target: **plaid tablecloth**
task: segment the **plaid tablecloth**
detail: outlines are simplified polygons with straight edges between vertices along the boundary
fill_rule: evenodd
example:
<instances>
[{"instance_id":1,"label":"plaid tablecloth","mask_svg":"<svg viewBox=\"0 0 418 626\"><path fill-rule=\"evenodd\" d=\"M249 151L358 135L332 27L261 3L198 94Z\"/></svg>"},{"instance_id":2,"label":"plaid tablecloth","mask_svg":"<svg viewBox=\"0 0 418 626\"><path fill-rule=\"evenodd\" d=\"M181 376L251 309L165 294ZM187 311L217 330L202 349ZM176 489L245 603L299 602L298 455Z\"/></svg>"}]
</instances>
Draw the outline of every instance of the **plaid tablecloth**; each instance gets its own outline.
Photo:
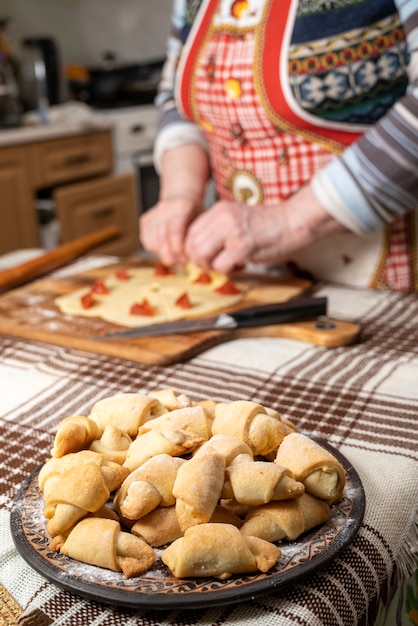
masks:
<instances>
[{"instance_id":1,"label":"plaid tablecloth","mask_svg":"<svg viewBox=\"0 0 418 626\"><path fill-rule=\"evenodd\" d=\"M234 341L212 349L187 362L166 367L150 366L0 335L0 624L58 625L173 626L215 625L344 626L375 624L417 624L418 592L411 579L405 599L400 592L415 569L418 547L416 519L418 484L418 299L414 296L373 292L326 286L319 293L328 295L331 313L360 321L364 328L358 345L330 350L294 340L259 338ZM364 521L352 544L320 572L290 587L237 604L180 611L136 610L89 601L53 585L27 565L15 548L8 525L12 503L20 484L48 455L58 421L70 414L85 414L98 399L120 392L146 392L165 387L177 388L195 400L209 397L222 402L246 398L277 409L301 428L325 438L353 464L361 478L367 496ZM396 610L387 617L388 605Z\"/></svg>"}]
</instances>

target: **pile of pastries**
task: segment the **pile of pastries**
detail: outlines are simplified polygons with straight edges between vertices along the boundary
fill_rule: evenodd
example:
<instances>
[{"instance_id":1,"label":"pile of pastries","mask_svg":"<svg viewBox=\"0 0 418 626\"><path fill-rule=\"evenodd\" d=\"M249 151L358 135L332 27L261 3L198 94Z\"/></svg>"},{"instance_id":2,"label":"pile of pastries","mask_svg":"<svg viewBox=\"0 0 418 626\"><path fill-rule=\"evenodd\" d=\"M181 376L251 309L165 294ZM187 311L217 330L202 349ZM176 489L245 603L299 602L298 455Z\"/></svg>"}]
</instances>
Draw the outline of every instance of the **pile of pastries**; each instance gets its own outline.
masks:
<instances>
[{"instance_id":1,"label":"pile of pastries","mask_svg":"<svg viewBox=\"0 0 418 626\"><path fill-rule=\"evenodd\" d=\"M51 455L41 469L38 477L51 548L76 560L123 573L128 578L138 576L152 568L159 557L175 577L213 576L222 580L236 574L270 570L280 558L280 541L297 539L302 533L326 521L330 514L330 506L342 497L345 484L345 471L339 461L319 444L302 433L275 410L251 401L218 402L207 400L193 403L189 397L172 389L161 389L149 394L123 393L98 400L87 416L75 415L67 417L58 424Z\"/></svg>"}]
</instances>

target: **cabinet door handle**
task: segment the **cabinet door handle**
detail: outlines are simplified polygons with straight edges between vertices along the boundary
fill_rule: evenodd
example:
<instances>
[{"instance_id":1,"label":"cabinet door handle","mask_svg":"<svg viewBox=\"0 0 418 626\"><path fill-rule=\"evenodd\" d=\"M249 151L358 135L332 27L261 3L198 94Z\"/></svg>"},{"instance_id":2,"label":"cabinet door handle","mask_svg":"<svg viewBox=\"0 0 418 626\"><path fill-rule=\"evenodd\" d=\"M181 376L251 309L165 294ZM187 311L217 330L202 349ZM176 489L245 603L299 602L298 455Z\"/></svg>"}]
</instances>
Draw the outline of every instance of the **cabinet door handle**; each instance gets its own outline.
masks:
<instances>
[{"instance_id":1,"label":"cabinet door handle","mask_svg":"<svg viewBox=\"0 0 418 626\"><path fill-rule=\"evenodd\" d=\"M114 208L110 206L109 207L105 207L94 211L92 213L93 218L100 219L102 219L110 217L114 214Z\"/></svg>"},{"instance_id":2,"label":"cabinet door handle","mask_svg":"<svg viewBox=\"0 0 418 626\"><path fill-rule=\"evenodd\" d=\"M137 124L132 126L131 126L130 130L132 134L136 134L141 133L144 131L144 125L142 124Z\"/></svg>"},{"instance_id":3,"label":"cabinet door handle","mask_svg":"<svg viewBox=\"0 0 418 626\"><path fill-rule=\"evenodd\" d=\"M84 153L76 155L68 156L65 161L65 165L74 166L83 164L89 161L90 161L90 156L87 154Z\"/></svg>"}]
</instances>

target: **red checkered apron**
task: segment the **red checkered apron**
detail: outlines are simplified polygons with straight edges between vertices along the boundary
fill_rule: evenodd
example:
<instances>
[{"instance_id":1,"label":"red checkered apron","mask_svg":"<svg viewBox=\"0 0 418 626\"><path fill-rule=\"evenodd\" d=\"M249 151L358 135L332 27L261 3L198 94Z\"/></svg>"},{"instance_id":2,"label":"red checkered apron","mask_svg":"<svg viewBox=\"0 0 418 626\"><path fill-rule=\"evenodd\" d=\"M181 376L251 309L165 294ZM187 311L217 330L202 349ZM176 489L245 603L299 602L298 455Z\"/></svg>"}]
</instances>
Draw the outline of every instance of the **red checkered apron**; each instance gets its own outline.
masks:
<instances>
[{"instance_id":1,"label":"red checkered apron","mask_svg":"<svg viewBox=\"0 0 418 626\"><path fill-rule=\"evenodd\" d=\"M311 179L315 171L327 164L334 155L360 136L355 133L312 127L290 107L284 94L280 90L277 69L279 65L277 37L282 36L287 26L286 3L291 7L293 0L284 0L280 3L266 0L265 7L275 14L275 31L269 35L268 28L260 29L260 20L248 14L247 0L207 0L199 17L199 24L187 46L188 56L183 64L179 90L180 103L185 115L199 123L204 130L210 147L212 173L219 198L253 205L281 203ZM387 237L383 237L382 251L374 267L364 268L363 284L409 290L411 286L410 263L403 226L400 222L391 229L396 235L396 244ZM344 282L350 282L349 252L341 252L344 256ZM336 279L332 274L334 263L332 259L327 263L332 275L317 277ZM269 46L268 36L274 37L275 46ZM245 17L240 21L239 10ZM280 21L282 32L276 27ZM261 54L260 39L264 46ZM261 70L261 82L257 70Z\"/></svg>"},{"instance_id":2,"label":"red checkered apron","mask_svg":"<svg viewBox=\"0 0 418 626\"><path fill-rule=\"evenodd\" d=\"M287 198L311 178L315 170L328 162L332 154L322 147L292 133L282 130L267 118L254 87L253 65L255 38L253 33L248 33L244 39L221 31L214 34L205 46L196 76L196 105L209 142L214 179L221 198L254 204L271 204ZM216 70L212 75L211 68L215 59Z\"/></svg>"}]
</instances>

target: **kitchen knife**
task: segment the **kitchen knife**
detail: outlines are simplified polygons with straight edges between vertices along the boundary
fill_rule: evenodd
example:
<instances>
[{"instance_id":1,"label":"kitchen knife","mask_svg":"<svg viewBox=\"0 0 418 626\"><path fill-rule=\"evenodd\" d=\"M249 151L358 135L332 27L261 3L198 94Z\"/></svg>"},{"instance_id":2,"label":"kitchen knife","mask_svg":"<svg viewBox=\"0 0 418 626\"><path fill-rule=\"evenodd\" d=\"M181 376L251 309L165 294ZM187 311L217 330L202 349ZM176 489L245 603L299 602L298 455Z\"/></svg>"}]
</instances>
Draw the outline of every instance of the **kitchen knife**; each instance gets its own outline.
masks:
<instances>
[{"instance_id":1,"label":"kitchen knife","mask_svg":"<svg viewBox=\"0 0 418 626\"><path fill-rule=\"evenodd\" d=\"M95 336L94 339L101 340L146 337L207 331L212 330L228 330L261 326L313 319L327 314L327 297L299 297L284 302L272 303L245 308L209 317L179 320L172 322L154 324L131 328L125 330L106 333L102 335Z\"/></svg>"}]
</instances>

